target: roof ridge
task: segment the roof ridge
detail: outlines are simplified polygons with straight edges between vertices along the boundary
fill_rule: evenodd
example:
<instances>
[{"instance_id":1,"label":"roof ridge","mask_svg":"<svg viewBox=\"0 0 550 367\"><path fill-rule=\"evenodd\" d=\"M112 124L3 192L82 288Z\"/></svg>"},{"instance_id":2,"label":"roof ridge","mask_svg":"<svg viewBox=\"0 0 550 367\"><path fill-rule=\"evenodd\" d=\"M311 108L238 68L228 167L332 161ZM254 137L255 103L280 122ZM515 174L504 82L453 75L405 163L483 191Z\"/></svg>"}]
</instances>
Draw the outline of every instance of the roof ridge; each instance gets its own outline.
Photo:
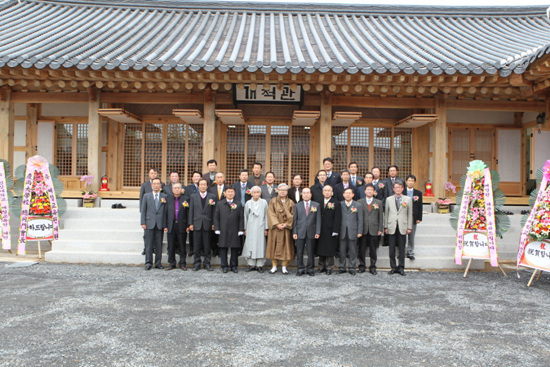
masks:
<instances>
[{"instance_id":1,"label":"roof ridge","mask_svg":"<svg viewBox=\"0 0 550 367\"><path fill-rule=\"evenodd\" d=\"M506 17L546 16L547 6L527 6L495 7L489 6L479 7L455 6L393 5L348 4L336 3L332 4L324 3L281 3L275 2L255 3L240 1L200 0L189 0L183 1L175 0L89 0L21 0L25 2L49 3L80 6L109 7L127 7L149 9L165 9L182 10L235 11L282 12L305 12L313 10L317 13L367 13L371 15L385 15L389 16L404 15L442 16L457 17L461 16L476 17ZM17 0L10 0L7 4L17 2Z\"/></svg>"}]
</instances>

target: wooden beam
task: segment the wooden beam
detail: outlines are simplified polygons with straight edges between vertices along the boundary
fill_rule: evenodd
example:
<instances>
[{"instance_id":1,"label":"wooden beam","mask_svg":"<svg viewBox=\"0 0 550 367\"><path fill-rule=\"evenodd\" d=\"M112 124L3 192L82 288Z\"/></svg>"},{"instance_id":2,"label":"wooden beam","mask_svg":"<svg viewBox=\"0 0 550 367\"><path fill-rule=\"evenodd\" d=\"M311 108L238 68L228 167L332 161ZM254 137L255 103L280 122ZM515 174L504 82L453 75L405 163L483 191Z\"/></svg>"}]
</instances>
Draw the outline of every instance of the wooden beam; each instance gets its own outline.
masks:
<instances>
[{"instance_id":1,"label":"wooden beam","mask_svg":"<svg viewBox=\"0 0 550 367\"><path fill-rule=\"evenodd\" d=\"M545 102L533 102L511 101L469 100L450 100L452 99L446 101L447 109L462 110L481 110L504 111L508 111L515 112L519 111L530 112L537 112L544 111L545 106Z\"/></svg>"},{"instance_id":2,"label":"wooden beam","mask_svg":"<svg viewBox=\"0 0 550 367\"><path fill-rule=\"evenodd\" d=\"M207 172L207 161L214 158L216 149L215 147L216 137L215 139L216 131L216 125L215 104L214 97L210 89L205 90L203 95L204 107L204 114L203 137L203 172Z\"/></svg>"},{"instance_id":3,"label":"wooden beam","mask_svg":"<svg viewBox=\"0 0 550 367\"><path fill-rule=\"evenodd\" d=\"M100 105L100 99L101 95L99 91L94 91L94 94L89 96L88 121L88 174L94 175L93 186L97 189L102 172L100 170L102 139L102 121L98 112Z\"/></svg>"},{"instance_id":4,"label":"wooden beam","mask_svg":"<svg viewBox=\"0 0 550 367\"><path fill-rule=\"evenodd\" d=\"M437 95L436 98L435 112L437 116L437 120L434 124L433 133L434 131L433 162L433 188L435 197L444 197L445 193L444 186L447 180L447 157L446 159L447 151L447 112L446 99L441 95Z\"/></svg>"},{"instance_id":5,"label":"wooden beam","mask_svg":"<svg viewBox=\"0 0 550 367\"><path fill-rule=\"evenodd\" d=\"M204 93L124 93L112 93L108 92L102 94L102 101L108 103L137 103L160 104L202 104L204 101ZM216 94L216 102L219 104L232 104L233 102L230 94Z\"/></svg>"},{"instance_id":6,"label":"wooden beam","mask_svg":"<svg viewBox=\"0 0 550 367\"><path fill-rule=\"evenodd\" d=\"M400 108L404 109L417 108L422 108L429 109L434 108L434 99L430 98L411 98L389 97L367 97L345 96L332 96L332 106L345 106L364 107L387 108Z\"/></svg>"},{"instance_id":7,"label":"wooden beam","mask_svg":"<svg viewBox=\"0 0 550 367\"><path fill-rule=\"evenodd\" d=\"M38 112L38 106L35 104L27 104L26 129L26 159L27 159L37 154L37 134Z\"/></svg>"},{"instance_id":8,"label":"wooden beam","mask_svg":"<svg viewBox=\"0 0 550 367\"><path fill-rule=\"evenodd\" d=\"M51 93L29 92L28 93L22 92L14 92L12 96L12 102L17 103L87 103L89 99L88 93Z\"/></svg>"},{"instance_id":9,"label":"wooden beam","mask_svg":"<svg viewBox=\"0 0 550 367\"><path fill-rule=\"evenodd\" d=\"M13 171L13 156L14 134L14 126L15 122L14 117L14 105L11 99L11 92L6 90L7 91L3 91L3 97L0 101L0 159L3 159L9 162Z\"/></svg>"},{"instance_id":10,"label":"wooden beam","mask_svg":"<svg viewBox=\"0 0 550 367\"><path fill-rule=\"evenodd\" d=\"M517 127L522 128L523 126L523 117L524 113L522 112L514 112L514 126Z\"/></svg>"}]
</instances>

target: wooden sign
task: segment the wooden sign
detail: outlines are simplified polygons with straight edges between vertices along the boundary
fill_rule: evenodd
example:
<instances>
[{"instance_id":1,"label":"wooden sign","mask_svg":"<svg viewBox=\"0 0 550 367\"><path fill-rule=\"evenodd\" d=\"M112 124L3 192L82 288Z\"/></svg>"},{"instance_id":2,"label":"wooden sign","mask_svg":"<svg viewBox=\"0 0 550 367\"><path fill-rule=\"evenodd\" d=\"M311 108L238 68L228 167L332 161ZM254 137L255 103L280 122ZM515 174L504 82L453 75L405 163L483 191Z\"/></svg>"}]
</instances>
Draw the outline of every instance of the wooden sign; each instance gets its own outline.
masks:
<instances>
[{"instance_id":1,"label":"wooden sign","mask_svg":"<svg viewBox=\"0 0 550 367\"><path fill-rule=\"evenodd\" d=\"M289 86L291 85L283 85L282 88L277 88L277 85L271 84L267 86L262 84L252 85L248 84L244 84L244 86L241 90L234 85L234 95L235 103L256 103L271 104L275 103L280 104L301 104L303 100L302 86L297 84L294 89Z\"/></svg>"}]
</instances>

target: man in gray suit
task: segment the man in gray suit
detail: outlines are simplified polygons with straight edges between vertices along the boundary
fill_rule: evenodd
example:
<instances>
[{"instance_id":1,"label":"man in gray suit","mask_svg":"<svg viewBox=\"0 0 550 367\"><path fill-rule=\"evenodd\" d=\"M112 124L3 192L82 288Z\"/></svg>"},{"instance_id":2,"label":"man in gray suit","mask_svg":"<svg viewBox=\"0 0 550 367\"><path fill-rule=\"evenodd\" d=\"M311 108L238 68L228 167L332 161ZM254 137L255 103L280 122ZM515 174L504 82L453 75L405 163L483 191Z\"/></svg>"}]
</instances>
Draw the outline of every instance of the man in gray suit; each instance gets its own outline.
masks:
<instances>
[{"instance_id":1,"label":"man in gray suit","mask_svg":"<svg viewBox=\"0 0 550 367\"><path fill-rule=\"evenodd\" d=\"M260 186L261 190L261 198L267 201L268 205L272 198L277 197L278 193L277 189L274 184L275 178L274 173L272 172L267 172L265 176L266 184Z\"/></svg>"},{"instance_id":2,"label":"man in gray suit","mask_svg":"<svg viewBox=\"0 0 550 367\"><path fill-rule=\"evenodd\" d=\"M210 241L211 231L214 231L213 221L216 202L216 195L207 192L208 182L204 179L200 179L199 184L199 192L192 194L190 200L190 205L188 217L189 230L193 232L194 271L199 271L201 263L201 252L204 252L204 258L203 265L206 270L212 271L211 264L211 252Z\"/></svg>"},{"instance_id":3,"label":"man in gray suit","mask_svg":"<svg viewBox=\"0 0 550 367\"><path fill-rule=\"evenodd\" d=\"M248 179L248 183L250 187L263 185L266 180L265 181L265 176L266 175L262 174L263 166L260 162L255 162L254 164L253 162L252 174L248 176L250 177Z\"/></svg>"},{"instance_id":4,"label":"man in gray suit","mask_svg":"<svg viewBox=\"0 0 550 367\"><path fill-rule=\"evenodd\" d=\"M398 273L405 277L404 267L405 265L405 255L406 235L411 234L413 223L413 203L411 198L401 194L403 193L404 185L402 181L396 180L393 187L394 195L387 197L385 207L385 225L384 223L385 232L389 237L389 253L391 269L390 274ZM397 267L395 258L396 246L398 247L399 255L398 254L399 264Z\"/></svg>"},{"instance_id":5,"label":"man in gray suit","mask_svg":"<svg viewBox=\"0 0 550 367\"><path fill-rule=\"evenodd\" d=\"M366 183L364 190L365 197L359 200L359 202L362 206L363 214L363 235L361 240L359 240L359 273L365 272L366 268L366 249L369 248L370 265L369 270L371 274L376 275L377 247L384 227L383 216L383 207L382 202L374 197L375 189L374 185L371 183Z\"/></svg>"},{"instance_id":6,"label":"man in gray suit","mask_svg":"<svg viewBox=\"0 0 550 367\"><path fill-rule=\"evenodd\" d=\"M346 271L346 253L349 260L349 273L352 275L356 275L356 241L362 237L363 229L363 213L361 204L358 202L353 200L354 194L353 188L349 187L343 192L344 201L340 202L342 215L341 217L340 236L339 259L340 274L345 273Z\"/></svg>"},{"instance_id":7,"label":"man in gray suit","mask_svg":"<svg viewBox=\"0 0 550 367\"><path fill-rule=\"evenodd\" d=\"M150 270L152 267L153 247L155 250L155 268L163 269L161 264L162 254L162 247L163 231L167 232L166 210L167 206L166 203L167 195L160 192L162 187L160 178L154 178L152 181L152 192L144 194L141 204L141 225L145 232L145 270Z\"/></svg>"},{"instance_id":8,"label":"man in gray suit","mask_svg":"<svg viewBox=\"0 0 550 367\"><path fill-rule=\"evenodd\" d=\"M297 276L304 275L304 265L303 258L305 245L308 257L307 266L307 272L310 276L314 276L315 271L314 266L314 252L315 240L319 238L321 230L321 215L319 203L311 201L312 194L310 188L304 188L302 192L302 201L295 205L293 223L293 237L295 241L297 251L298 267Z\"/></svg>"}]
</instances>

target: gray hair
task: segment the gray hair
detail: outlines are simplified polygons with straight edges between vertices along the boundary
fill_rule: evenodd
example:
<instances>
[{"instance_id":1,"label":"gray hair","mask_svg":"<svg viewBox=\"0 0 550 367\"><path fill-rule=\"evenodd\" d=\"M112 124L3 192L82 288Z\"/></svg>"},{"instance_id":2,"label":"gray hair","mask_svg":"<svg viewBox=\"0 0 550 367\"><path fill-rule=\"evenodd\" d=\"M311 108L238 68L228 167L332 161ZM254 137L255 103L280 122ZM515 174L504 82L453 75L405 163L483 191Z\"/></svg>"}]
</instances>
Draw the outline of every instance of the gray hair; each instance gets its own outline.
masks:
<instances>
[{"instance_id":1,"label":"gray hair","mask_svg":"<svg viewBox=\"0 0 550 367\"><path fill-rule=\"evenodd\" d=\"M283 188L287 190L288 190L289 187L288 186L286 183L282 183L278 185L278 188L279 190Z\"/></svg>"},{"instance_id":2,"label":"gray hair","mask_svg":"<svg viewBox=\"0 0 550 367\"><path fill-rule=\"evenodd\" d=\"M251 193L255 191L260 191L261 193L261 188L258 186L254 186L250 189Z\"/></svg>"}]
</instances>

